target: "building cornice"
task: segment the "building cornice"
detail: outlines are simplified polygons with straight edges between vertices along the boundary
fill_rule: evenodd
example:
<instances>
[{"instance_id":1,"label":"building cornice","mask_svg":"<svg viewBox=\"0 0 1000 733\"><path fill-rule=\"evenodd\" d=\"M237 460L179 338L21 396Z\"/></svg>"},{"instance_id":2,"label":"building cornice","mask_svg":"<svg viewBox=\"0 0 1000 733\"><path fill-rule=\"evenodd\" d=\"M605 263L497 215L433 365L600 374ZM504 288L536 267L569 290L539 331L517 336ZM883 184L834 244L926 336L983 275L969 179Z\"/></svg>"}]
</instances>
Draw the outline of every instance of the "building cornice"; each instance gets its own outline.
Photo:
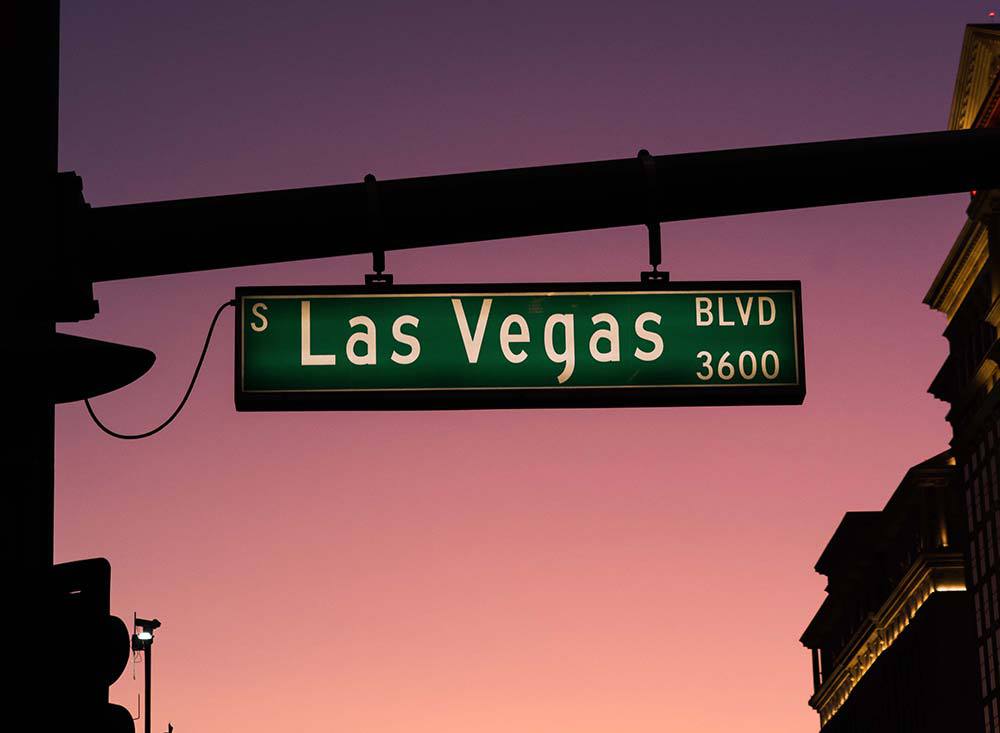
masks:
<instances>
[{"instance_id":1,"label":"building cornice","mask_svg":"<svg viewBox=\"0 0 1000 733\"><path fill-rule=\"evenodd\" d=\"M959 552L936 551L921 554L903 577L883 604L854 634L809 702L819 713L822 727L826 725L843 705L862 678L878 657L893 644L930 596L937 591L966 591L963 555Z\"/></svg>"},{"instance_id":2,"label":"building cornice","mask_svg":"<svg viewBox=\"0 0 1000 733\"><path fill-rule=\"evenodd\" d=\"M972 217L967 220L924 298L924 303L946 315L949 321L955 314L985 265L988 257L988 229L982 217ZM983 192L983 196L991 195L995 192Z\"/></svg>"},{"instance_id":3,"label":"building cornice","mask_svg":"<svg viewBox=\"0 0 1000 733\"><path fill-rule=\"evenodd\" d=\"M988 25L967 25L965 32L948 125L949 129L957 130L996 125L1000 113L1000 26ZM997 197L995 192L981 192L973 198L968 211L969 218L955 242L924 299L929 306L946 314L951 319L984 265L988 251L985 220L988 213L997 210Z\"/></svg>"},{"instance_id":4,"label":"building cornice","mask_svg":"<svg viewBox=\"0 0 1000 733\"><path fill-rule=\"evenodd\" d=\"M948 127L954 130L972 128L990 92L995 78L1000 67L1000 26L985 25L970 25L966 27L950 112Z\"/></svg>"},{"instance_id":5,"label":"building cornice","mask_svg":"<svg viewBox=\"0 0 1000 733\"><path fill-rule=\"evenodd\" d=\"M1000 118L1000 74L993 81L991 86L986 95L975 118L972 123L971 127L976 128L981 128L996 127Z\"/></svg>"}]
</instances>

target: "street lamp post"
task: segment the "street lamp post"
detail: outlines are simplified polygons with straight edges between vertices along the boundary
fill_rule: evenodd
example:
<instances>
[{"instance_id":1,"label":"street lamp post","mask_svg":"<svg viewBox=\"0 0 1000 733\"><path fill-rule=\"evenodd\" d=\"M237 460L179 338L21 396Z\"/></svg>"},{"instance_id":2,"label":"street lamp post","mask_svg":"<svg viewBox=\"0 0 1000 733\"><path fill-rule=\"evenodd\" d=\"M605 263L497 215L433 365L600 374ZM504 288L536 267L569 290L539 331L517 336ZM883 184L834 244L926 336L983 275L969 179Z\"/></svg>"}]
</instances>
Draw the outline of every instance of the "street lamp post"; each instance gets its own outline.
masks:
<instances>
[{"instance_id":1,"label":"street lamp post","mask_svg":"<svg viewBox=\"0 0 1000 733\"><path fill-rule=\"evenodd\" d=\"M160 627L162 623L155 619L150 620L134 617L134 627L140 629L132 634L132 651L142 651L144 659L145 712L144 733L151 733L151 651L154 630Z\"/></svg>"}]
</instances>

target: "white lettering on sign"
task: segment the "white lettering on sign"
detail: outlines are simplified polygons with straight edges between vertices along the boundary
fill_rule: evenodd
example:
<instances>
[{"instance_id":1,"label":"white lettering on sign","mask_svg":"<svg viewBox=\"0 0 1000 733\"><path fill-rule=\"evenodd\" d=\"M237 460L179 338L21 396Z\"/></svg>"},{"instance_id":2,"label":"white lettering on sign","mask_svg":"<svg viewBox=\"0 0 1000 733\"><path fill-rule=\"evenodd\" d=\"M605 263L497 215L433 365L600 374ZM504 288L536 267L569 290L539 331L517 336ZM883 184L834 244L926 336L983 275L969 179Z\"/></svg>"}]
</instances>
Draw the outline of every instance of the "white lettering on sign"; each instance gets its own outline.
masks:
<instances>
[{"instance_id":1,"label":"white lettering on sign","mask_svg":"<svg viewBox=\"0 0 1000 733\"><path fill-rule=\"evenodd\" d=\"M403 332L401 328L405 325L416 327L419 325L419 319L411 315L402 315L394 321L392 328L393 338L402 345L409 347L410 351L407 355L401 355L394 350L390 357L393 362L403 365L411 364L416 361L420 354L420 344L418 339L414 335Z\"/></svg>"},{"instance_id":2,"label":"white lettering on sign","mask_svg":"<svg viewBox=\"0 0 1000 733\"><path fill-rule=\"evenodd\" d=\"M695 325L699 327L710 326L716 322L713 310L713 300L708 297L695 297ZM762 326L773 325L776 315L776 307L773 299L766 296L760 296L757 300L757 325ZM752 315L754 296L750 296L744 299L736 295L735 300L739 316L740 323L744 326L749 326ZM724 297L718 296L715 305L717 309L719 326L735 326L736 322L732 320L727 320L725 314Z\"/></svg>"},{"instance_id":3,"label":"white lettering on sign","mask_svg":"<svg viewBox=\"0 0 1000 733\"><path fill-rule=\"evenodd\" d=\"M268 323L267 317L262 312L268 309L265 303L255 303L251 309L252 317L260 318L260 322L258 323L252 321L250 325L252 330L258 333L262 332L267 329Z\"/></svg>"},{"instance_id":4,"label":"white lettering on sign","mask_svg":"<svg viewBox=\"0 0 1000 733\"><path fill-rule=\"evenodd\" d=\"M722 354L716 367L713 367L713 355L708 351L699 351L696 357L702 360L701 367L696 374L697 378L706 382L716 375L724 381L731 381L736 373L736 369L730 360L731 352L727 351ZM762 355L759 361L761 374L770 382L778 377L780 367L778 354L772 350L767 350ZM757 374L758 362L756 354L751 351L742 351L738 358L738 366L740 375L745 381L753 380Z\"/></svg>"},{"instance_id":5,"label":"white lettering on sign","mask_svg":"<svg viewBox=\"0 0 1000 733\"><path fill-rule=\"evenodd\" d=\"M735 322L731 320L726 321L724 310L724 302L722 297L719 297L718 300L719 326L734 326Z\"/></svg>"},{"instance_id":6,"label":"white lettering on sign","mask_svg":"<svg viewBox=\"0 0 1000 733\"><path fill-rule=\"evenodd\" d=\"M530 333L528 325L524 317L517 314L513 314L506 317L501 324L500 331L500 348L505 358L512 363L522 363L527 357L527 353L522 349L515 351L509 347L513 343L526 343L530 341ZM511 331L512 326L517 326L517 333Z\"/></svg>"},{"instance_id":7,"label":"white lettering on sign","mask_svg":"<svg viewBox=\"0 0 1000 733\"><path fill-rule=\"evenodd\" d=\"M460 299L452 298L452 303L455 313L458 326L469 363L477 363L482 345L489 313L493 300L487 297L483 300L476 326L475 334L470 334L469 325Z\"/></svg>"},{"instance_id":8,"label":"white lettering on sign","mask_svg":"<svg viewBox=\"0 0 1000 733\"><path fill-rule=\"evenodd\" d=\"M774 323L776 314L775 304L772 298L765 296L761 296L758 301L759 321L758 320L759 325L764 326L770 325ZM764 314L764 304L768 303L770 315L769 318L765 319Z\"/></svg>"},{"instance_id":9,"label":"white lettering on sign","mask_svg":"<svg viewBox=\"0 0 1000 733\"><path fill-rule=\"evenodd\" d=\"M558 384L563 384L571 377L575 367L574 318L573 314L552 314L547 320L544 327L544 346L546 354L553 363L564 364L564 368L557 378ZM553 336L554 330L557 325L562 325L564 334L564 350L560 353L555 350Z\"/></svg>"},{"instance_id":10,"label":"white lettering on sign","mask_svg":"<svg viewBox=\"0 0 1000 733\"><path fill-rule=\"evenodd\" d=\"M696 326L708 326L713 324L713 316L711 312L711 299L706 297L696 297L695 301L696 315Z\"/></svg>"},{"instance_id":11,"label":"white lettering on sign","mask_svg":"<svg viewBox=\"0 0 1000 733\"><path fill-rule=\"evenodd\" d=\"M554 381L561 385L567 383L577 371L577 346L586 360L587 379L595 365L622 362L622 336L619 319L608 311L591 316L570 312L547 314L542 335L544 357L559 369ZM347 320L351 331L334 353L314 353L311 302L303 299L300 303L301 342L300 363L303 367L336 366L338 354L354 366L372 366L378 363L376 319L367 315L356 315ZM693 375L700 381L770 382L777 379L780 371L779 356L775 350L753 351L737 349L723 352L703 350L696 352L699 365ZM741 327L770 326L776 322L776 304L772 297L761 295L715 295L694 297L695 326ZM495 298L468 298L450 297L457 330L468 364L477 364L482 356ZM521 364L542 356L531 349L532 335L528 320L523 314L508 312L499 323L498 330L488 332L506 363ZM664 358L666 336L662 333L663 315L646 310L636 317L633 326L635 342L626 341L626 357L647 363ZM423 352L418 332L421 320L415 315L403 313L390 322L393 346L387 357L392 363L405 366L417 363ZM274 317L264 302L254 302L249 309L249 328L256 334L268 329ZM575 315L589 317L593 327L576 344ZM465 309L463 300L470 300L470 310ZM472 312L476 312L474 325L470 320Z\"/></svg>"},{"instance_id":12,"label":"white lettering on sign","mask_svg":"<svg viewBox=\"0 0 1000 733\"><path fill-rule=\"evenodd\" d=\"M661 316L653 312L644 312L637 317L635 324L635 330L636 334L639 338L649 342L652 346L651 351L643 351L638 348L635 349L634 354L639 360L647 362L654 361L662 355L664 348L663 338L657 333L646 328L645 324L649 322L656 323L658 326L661 322Z\"/></svg>"},{"instance_id":13,"label":"white lettering on sign","mask_svg":"<svg viewBox=\"0 0 1000 733\"><path fill-rule=\"evenodd\" d=\"M354 365L373 365L377 364L376 343L376 329L374 321L366 316L358 316L350 319L348 324L352 327L362 326L366 330L359 332L354 332L347 341L346 349L348 360ZM358 344L364 344L366 351L362 354L358 354L356 348Z\"/></svg>"},{"instance_id":14,"label":"white lettering on sign","mask_svg":"<svg viewBox=\"0 0 1000 733\"><path fill-rule=\"evenodd\" d=\"M590 354L595 361L603 363L616 362L620 361L619 323L610 313L600 313L592 317L592 324L597 325L602 323L608 325L608 329L596 329L590 338L589 345ZM600 340L608 341L608 351L602 352L599 347Z\"/></svg>"},{"instance_id":15,"label":"white lettering on sign","mask_svg":"<svg viewBox=\"0 0 1000 733\"><path fill-rule=\"evenodd\" d=\"M336 365L336 356L332 354L313 354L311 350L311 310L309 301L302 301L301 306L301 366L315 366Z\"/></svg>"},{"instance_id":16,"label":"white lettering on sign","mask_svg":"<svg viewBox=\"0 0 1000 733\"><path fill-rule=\"evenodd\" d=\"M743 299L739 297L736 298L736 302L742 324L742 325L746 326L748 325L753 303L753 296L750 296L747 301L744 308Z\"/></svg>"}]
</instances>

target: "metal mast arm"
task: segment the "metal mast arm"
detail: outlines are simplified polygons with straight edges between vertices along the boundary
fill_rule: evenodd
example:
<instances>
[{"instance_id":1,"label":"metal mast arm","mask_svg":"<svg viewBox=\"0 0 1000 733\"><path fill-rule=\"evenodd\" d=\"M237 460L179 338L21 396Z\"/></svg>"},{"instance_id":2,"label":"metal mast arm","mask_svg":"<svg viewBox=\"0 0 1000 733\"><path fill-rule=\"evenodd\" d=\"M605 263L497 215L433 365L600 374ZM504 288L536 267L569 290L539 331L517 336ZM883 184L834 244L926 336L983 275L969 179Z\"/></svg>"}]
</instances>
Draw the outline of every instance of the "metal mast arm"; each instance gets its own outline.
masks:
<instances>
[{"instance_id":1,"label":"metal mast arm","mask_svg":"<svg viewBox=\"0 0 1000 733\"><path fill-rule=\"evenodd\" d=\"M948 193L1000 187L1000 129L977 129L657 156L649 158L655 170L652 212L660 222ZM97 281L371 252L367 194L364 183L337 185L97 208L88 211L91 276ZM643 162L631 158L615 160L379 181L380 242L386 250L645 224L651 212Z\"/></svg>"}]
</instances>

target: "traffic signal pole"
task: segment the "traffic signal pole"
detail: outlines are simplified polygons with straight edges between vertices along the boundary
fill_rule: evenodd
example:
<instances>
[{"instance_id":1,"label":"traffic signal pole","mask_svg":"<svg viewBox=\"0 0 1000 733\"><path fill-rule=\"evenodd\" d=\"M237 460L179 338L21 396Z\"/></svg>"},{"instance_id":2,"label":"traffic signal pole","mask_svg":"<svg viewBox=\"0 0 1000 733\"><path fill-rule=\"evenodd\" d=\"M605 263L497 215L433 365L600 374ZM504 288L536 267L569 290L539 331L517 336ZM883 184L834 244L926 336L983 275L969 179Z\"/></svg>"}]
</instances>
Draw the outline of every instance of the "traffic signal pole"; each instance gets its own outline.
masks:
<instances>
[{"instance_id":1,"label":"traffic signal pole","mask_svg":"<svg viewBox=\"0 0 1000 733\"><path fill-rule=\"evenodd\" d=\"M0 373L5 381L4 410L6 439L1 442L4 473L3 501L4 577L5 615L15 624L6 627L14 631L8 639L11 683L7 685L8 699L23 701L28 711L40 700L45 685L40 683L44 655L31 640L39 637L48 607L46 590L53 561L54 404L40 367L55 335L54 316L42 308L26 307L22 317L5 319L5 335L0 345ZM33 303L38 299L21 300L33 288L46 291L46 262L53 252L59 229L52 211L57 164L59 5L57 0L21 0L3 5L0 13L8 38L6 118L12 155L7 156L8 172L2 203L6 236L4 246L7 297L16 302Z\"/></svg>"},{"instance_id":2,"label":"traffic signal pole","mask_svg":"<svg viewBox=\"0 0 1000 733\"><path fill-rule=\"evenodd\" d=\"M12 156L13 172L3 202L5 225L9 237L5 246L7 280L4 288L15 295L47 289L46 276L60 231L53 212L57 159L59 8L58 0L24 0L9 4L2 13L8 17L19 65L12 79L9 122L13 125L12 137L20 153ZM14 545L6 556L15 561L18 581L30 582L52 565L53 403L46 386L40 382L39 362L54 334L54 315L43 308L25 308L22 316L5 320L6 337L0 347L0 366L6 378L5 413L7 427L17 438L4 441L5 472L12 485L4 492L6 502L13 502L4 534Z\"/></svg>"},{"instance_id":3,"label":"traffic signal pole","mask_svg":"<svg viewBox=\"0 0 1000 733\"><path fill-rule=\"evenodd\" d=\"M144 661L144 682L145 698L144 733L151 733L151 692L152 688L151 681L151 660L152 638L146 642L143 653Z\"/></svg>"}]
</instances>

